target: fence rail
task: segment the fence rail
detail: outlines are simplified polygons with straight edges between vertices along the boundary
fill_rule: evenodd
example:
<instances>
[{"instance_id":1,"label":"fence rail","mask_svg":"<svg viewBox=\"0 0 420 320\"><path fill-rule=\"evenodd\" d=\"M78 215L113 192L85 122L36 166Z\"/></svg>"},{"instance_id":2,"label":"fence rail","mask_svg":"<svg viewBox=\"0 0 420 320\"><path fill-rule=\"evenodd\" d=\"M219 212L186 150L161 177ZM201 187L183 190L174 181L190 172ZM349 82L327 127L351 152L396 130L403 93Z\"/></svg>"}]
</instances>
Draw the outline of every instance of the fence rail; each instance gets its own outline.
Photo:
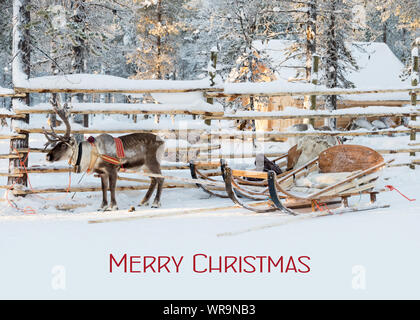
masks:
<instances>
[{"instance_id":1,"label":"fence rail","mask_svg":"<svg viewBox=\"0 0 420 320\"><path fill-rule=\"evenodd\" d=\"M338 90L331 90L272 92L265 91L243 92L235 91L231 86L228 92L219 87L214 88L152 89L118 89L114 90L96 89L17 87L6 96L15 99L20 99L31 93L87 93L92 94L115 93L186 93L201 92L210 104L197 106L185 104L181 105L144 104L88 103L71 104L70 112L75 115L115 114L128 115L150 114L159 115L186 115L197 116L207 121L262 120L306 119L378 117L408 117L414 121L420 114L420 110L414 107L378 108L366 107L363 111L347 109L331 112L322 111L290 110L286 112L263 113L245 112L229 115L211 104L213 98L243 96L298 96L344 94L358 94L396 92L405 92L416 95L420 88L410 87L402 89ZM199 144L182 147L168 147L166 152L182 153L195 152L196 159L204 162L204 166L211 167L218 166L211 161L220 157L233 158L255 157L257 152L251 152L214 155L210 153L221 148L220 143L213 143L219 139L254 139L262 137L269 139L280 139L312 135L351 136L365 136L399 134L410 134L411 140L415 140L416 133L420 128L415 126L404 128L371 131L365 130L339 131L275 132L227 131L220 129L215 132L213 126L186 128L127 128L112 129L83 127L72 130L72 134L96 134L105 133L116 134L148 132L166 134L177 133L176 137L190 133L199 133L203 141L211 141L208 145ZM48 104L40 104L30 107L18 101L14 105L13 112L0 114L0 118L8 118L16 120L13 133L0 135L0 139L18 140L29 139L30 134L43 134L43 128L20 121L37 114L44 115L53 113L53 109ZM27 174L50 174L71 172L73 168L54 166L31 166L23 167L16 165L10 167L8 172L0 173L1 177L11 177L25 181ZM22 195L44 193L79 192L96 192L102 189L98 186L70 187L72 188L49 187L27 188L24 183L14 187L12 191L15 195ZM18 154L12 149L9 154L0 154L0 159L18 162L29 153L41 154L46 151L41 148L33 148L29 147L17 148ZM120 180L135 182L137 185L117 187L121 191L147 189L146 180L123 177L119 177ZM396 149L383 149L378 151L383 154L409 153L414 156L420 148L403 147ZM382 105L399 106L409 103L405 101L388 101L360 102L360 106ZM175 163L162 164L162 170L183 170L189 168L188 163L179 161ZM196 184L170 182L165 184L165 188L194 188ZM11 189L12 185L2 185L0 189ZM265 155L275 157L280 153L272 152ZM58 128L54 130L59 134L66 132ZM418 164L418 160L412 160L409 165Z\"/></svg>"},{"instance_id":2,"label":"fence rail","mask_svg":"<svg viewBox=\"0 0 420 320\"><path fill-rule=\"evenodd\" d=\"M281 139L293 137L316 136L364 136L379 135L402 134L408 134L413 130L408 128L406 129L396 129L369 131L370 130L360 131L315 131L293 132L252 132L248 131L226 132L216 132L202 135L203 138L207 138L236 139L256 139L260 138L269 139Z\"/></svg>"},{"instance_id":3,"label":"fence rail","mask_svg":"<svg viewBox=\"0 0 420 320\"><path fill-rule=\"evenodd\" d=\"M32 87L15 87L15 96L22 96L29 93L69 93L92 94L103 94L107 93L114 94L136 94L159 93L181 93L204 92L221 92L224 90L221 88L204 87L198 88L176 88L172 89L152 88L121 89L101 88L90 88L86 89L82 88L75 88L67 87L58 88L45 86L39 87Z\"/></svg>"},{"instance_id":4,"label":"fence rail","mask_svg":"<svg viewBox=\"0 0 420 320\"><path fill-rule=\"evenodd\" d=\"M330 112L322 110L319 111L307 112L301 114L297 111L295 115L291 111L283 112L240 112L239 114L218 116L206 116L205 119L214 120L275 120L298 119L305 119L312 118L316 119L337 118L347 118L370 117L415 117L420 116L420 110L403 110L408 108L401 107L396 109L404 109L402 110L395 110L395 107L388 111L384 110L383 111L369 112L364 111L359 113L350 111L349 109L345 109L344 112Z\"/></svg>"},{"instance_id":5,"label":"fence rail","mask_svg":"<svg viewBox=\"0 0 420 320\"><path fill-rule=\"evenodd\" d=\"M210 105L207 107L199 107L192 105L185 105L149 104L143 104L137 103L133 104L123 103L87 103L83 104L79 103L73 103L70 112L73 114L120 114L127 115L152 114L163 115L167 114L172 115L192 115L215 116L221 116L224 114L223 110L218 110ZM50 106L43 104L39 105L36 105L32 107L15 108L15 113L18 115L35 114L49 114L55 112Z\"/></svg>"},{"instance_id":6,"label":"fence rail","mask_svg":"<svg viewBox=\"0 0 420 320\"><path fill-rule=\"evenodd\" d=\"M234 96L238 97L249 96L272 97L289 96L312 96L335 95L344 95L367 94L396 93L400 92L415 93L420 92L420 88L412 86L404 88L390 89L383 89L379 88L359 90L361 89L333 89L317 90L317 86L312 86L313 90L309 89L284 91L274 89L272 85L266 85L262 84L251 86L248 84L239 83L237 84L229 84L229 87L223 91L207 92L206 96L210 98L225 98Z\"/></svg>"}]
</instances>

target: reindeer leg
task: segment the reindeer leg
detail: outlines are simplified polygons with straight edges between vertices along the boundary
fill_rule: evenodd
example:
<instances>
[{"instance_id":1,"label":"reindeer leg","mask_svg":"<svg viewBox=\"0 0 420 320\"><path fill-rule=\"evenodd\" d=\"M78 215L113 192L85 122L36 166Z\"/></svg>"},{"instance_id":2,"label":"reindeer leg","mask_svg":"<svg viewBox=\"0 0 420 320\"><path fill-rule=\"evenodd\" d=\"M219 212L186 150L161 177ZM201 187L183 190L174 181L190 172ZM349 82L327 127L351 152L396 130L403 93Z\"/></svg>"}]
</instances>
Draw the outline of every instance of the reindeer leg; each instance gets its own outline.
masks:
<instances>
[{"instance_id":1,"label":"reindeer leg","mask_svg":"<svg viewBox=\"0 0 420 320\"><path fill-rule=\"evenodd\" d=\"M147 192L145 196L142 201L141 200L140 206L148 206L149 204L149 200L152 195L157 183L157 179L155 178L151 178L151 183Z\"/></svg>"},{"instance_id":2,"label":"reindeer leg","mask_svg":"<svg viewBox=\"0 0 420 320\"><path fill-rule=\"evenodd\" d=\"M164 179L162 178L156 178L156 182L158 186L156 195L152 205L152 208L158 208L161 206L160 199L162 191ZM156 158L152 159L151 160L147 166L152 173L161 175L160 163L159 162Z\"/></svg>"},{"instance_id":3,"label":"reindeer leg","mask_svg":"<svg viewBox=\"0 0 420 320\"><path fill-rule=\"evenodd\" d=\"M152 208L159 208L161 206L160 199L162 191L164 180L163 178L157 178L158 187L157 188L157 192L154 201L152 205Z\"/></svg>"},{"instance_id":4,"label":"reindeer leg","mask_svg":"<svg viewBox=\"0 0 420 320\"><path fill-rule=\"evenodd\" d=\"M117 210L118 210L115 194L115 192L117 181L118 174L116 169L115 169L111 171L109 175L109 181L111 197L111 203L108 209L112 211Z\"/></svg>"},{"instance_id":5,"label":"reindeer leg","mask_svg":"<svg viewBox=\"0 0 420 320\"><path fill-rule=\"evenodd\" d=\"M101 179L101 185L102 189L103 199L101 206L98 211L103 211L107 209L108 207L107 195L108 185L108 177L106 174L102 174L100 175Z\"/></svg>"}]
</instances>

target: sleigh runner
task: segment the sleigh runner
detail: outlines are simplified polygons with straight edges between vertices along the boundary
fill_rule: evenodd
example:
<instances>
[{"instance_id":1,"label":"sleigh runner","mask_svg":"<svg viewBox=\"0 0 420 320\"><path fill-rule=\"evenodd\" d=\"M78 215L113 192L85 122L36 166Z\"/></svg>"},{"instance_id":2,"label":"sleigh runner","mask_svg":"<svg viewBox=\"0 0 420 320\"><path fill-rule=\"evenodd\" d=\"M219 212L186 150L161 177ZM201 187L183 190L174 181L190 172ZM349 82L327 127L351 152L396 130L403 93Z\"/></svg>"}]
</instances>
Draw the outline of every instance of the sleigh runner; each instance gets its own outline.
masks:
<instances>
[{"instance_id":1,"label":"sleigh runner","mask_svg":"<svg viewBox=\"0 0 420 320\"><path fill-rule=\"evenodd\" d=\"M349 207L349 198L366 194L370 196L370 203L363 210L378 208L379 206L374 204L379 191L375 189L376 182L379 177L381 170L394 160L385 162L381 155L368 147L349 145L341 145L327 149L316 158L304 165L279 176L274 172L262 172L234 170L225 165L223 176L225 180L226 192L233 202L249 210L260 213L279 211L293 215L301 214L294 209L309 208L313 211L322 210L339 212L341 210L355 211L359 209ZM264 206L248 206L246 202L241 199L245 190L240 186L239 182L248 177L257 177L266 183L268 192L258 193L259 200L266 202ZM329 210L328 205L342 204L341 208L337 210ZM258 196L255 192L252 196Z\"/></svg>"},{"instance_id":2,"label":"sleigh runner","mask_svg":"<svg viewBox=\"0 0 420 320\"><path fill-rule=\"evenodd\" d=\"M221 180L216 180L215 176L222 176L224 181L224 176L227 165L225 160L221 158L220 162L206 163L203 164L198 162L190 161L190 168L191 178L198 180L196 185L209 195L224 198L228 198L230 197L226 191L216 191L205 183L207 181L216 182ZM243 197L253 200L259 200L268 196L268 186L267 179L262 179L257 176L252 176L252 173L257 171L247 171L250 172L249 176L242 178L238 177L237 182L238 186L238 192ZM284 160L288 157L288 153L286 153L271 161L275 165L282 170L286 170L287 161Z\"/></svg>"},{"instance_id":3,"label":"sleigh runner","mask_svg":"<svg viewBox=\"0 0 420 320\"><path fill-rule=\"evenodd\" d=\"M201 183L204 181L209 182L221 182L214 177L223 175L224 169L222 163L215 162L211 162L203 164L194 161L190 161L189 165L190 169L191 178L197 180L196 186L201 189L206 193L212 196L223 198L228 198L227 194L222 190L218 191L205 184Z\"/></svg>"}]
</instances>

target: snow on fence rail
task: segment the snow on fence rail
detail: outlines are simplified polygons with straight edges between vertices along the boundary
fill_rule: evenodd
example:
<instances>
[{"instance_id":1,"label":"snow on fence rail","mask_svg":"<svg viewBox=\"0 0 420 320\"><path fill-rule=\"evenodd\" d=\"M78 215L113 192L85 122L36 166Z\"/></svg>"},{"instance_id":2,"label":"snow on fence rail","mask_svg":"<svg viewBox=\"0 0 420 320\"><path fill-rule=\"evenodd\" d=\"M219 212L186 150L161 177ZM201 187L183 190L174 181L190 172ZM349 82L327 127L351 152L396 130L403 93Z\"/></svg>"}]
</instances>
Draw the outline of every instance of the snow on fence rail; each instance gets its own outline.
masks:
<instances>
[{"instance_id":1,"label":"snow on fence rail","mask_svg":"<svg viewBox=\"0 0 420 320\"><path fill-rule=\"evenodd\" d=\"M415 85L409 86L403 86L399 88L375 88L371 87L350 89L329 89L324 86L307 83L290 83L286 88L284 82L276 81L264 83L230 83L210 85L208 79L189 81L161 80L136 80L107 75L77 74L69 75L51 76L32 78L28 80L19 79L18 83L13 90L16 94L39 93L128 93L136 94L147 93L168 93L203 92L208 97L249 96L289 96L330 95L348 95L378 93L411 92L413 93L420 92L420 87Z\"/></svg>"},{"instance_id":2,"label":"snow on fence rail","mask_svg":"<svg viewBox=\"0 0 420 320\"><path fill-rule=\"evenodd\" d=\"M416 86L410 86L398 88L370 88L358 89L360 88L352 89L329 89L325 87L308 83L302 84L298 83L290 84L290 87L285 88L283 82L272 81L274 82L262 83L232 83L226 84L223 91L215 92L207 92L205 96L217 98L235 96L268 96L272 97L277 96L303 96L340 95L349 95L362 94L383 93L406 92L416 93L420 91L420 87Z\"/></svg>"},{"instance_id":3,"label":"snow on fence rail","mask_svg":"<svg viewBox=\"0 0 420 320\"><path fill-rule=\"evenodd\" d=\"M201 137L206 138L213 137L211 138L234 139L256 139L260 138L269 139L278 139L294 137L313 136L363 136L378 135L401 134L407 134L411 132L411 128L404 129L400 129L397 128L393 129L387 129L371 131L365 129L345 131L326 131L310 130L301 132L289 131L282 132L278 131L264 132L238 131L224 131L208 133L204 133Z\"/></svg>"},{"instance_id":4,"label":"snow on fence rail","mask_svg":"<svg viewBox=\"0 0 420 320\"><path fill-rule=\"evenodd\" d=\"M71 113L76 114L127 114L125 115L134 114L173 114L196 115L217 116L221 116L224 114L223 109L217 108L210 105L203 107L193 106L192 104L188 105L151 104L145 104L135 103L131 104L127 103L88 103L82 104L78 103L74 103L70 105L72 106ZM16 114L48 114L54 111L49 104L40 104L31 107L21 106L15 109Z\"/></svg>"},{"instance_id":5,"label":"snow on fence rail","mask_svg":"<svg viewBox=\"0 0 420 320\"><path fill-rule=\"evenodd\" d=\"M296 119L319 118L323 119L328 118L340 118L363 117L380 117L384 116L391 117L397 116L398 117L403 117L420 116L420 109L412 106L408 106L406 107L366 107L350 108L332 111L322 110L309 110L292 107L288 107L283 111L266 112L244 111L233 114L226 114L222 116L206 116L205 119L216 120L273 120Z\"/></svg>"},{"instance_id":6,"label":"snow on fence rail","mask_svg":"<svg viewBox=\"0 0 420 320\"><path fill-rule=\"evenodd\" d=\"M409 103L409 98L408 96L406 100L346 100L348 99L339 100L338 103L339 106L343 106L347 108L351 107L372 106L390 106L401 107Z\"/></svg>"},{"instance_id":7,"label":"snow on fence rail","mask_svg":"<svg viewBox=\"0 0 420 320\"><path fill-rule=\"evenodd\" d=\"M393 92L407 92L413 95L420 91L419 87L412 87L392 89L325 89L319 90L320 86L307 85L291 90L285 87L282 92L273 84L233 84L210 87L203 81L150 81L128 80L109 76L105 82L103 76L98 77L91 75L72 75L74 76L46 77L27 80L14 90L1 92L13 98L21 98L30 93L162 93L167 94L200 93L205 98L224 97L242 95L260 95L264 96L354 94ZM221 105L206 103L202 98L201 102L172 104L82 103L71 104L70 113L75 114L147 114L190 115L199 116L206 120L251 120L331 118L350 117L355 118L388 116L409 117L414 121L420 114L420 110L413 106L408 106L395 108L385 107L352 108L330 112L324 111L313 111L291 108L278 112L265 113L243 112L232 115L225 115ZM71 133L82 134L151 132L160 133L166 132L170 133L178 132L177 137L185 132L198 131L203 139L210 141L214 138L225 139L240 138L245 139L262 137L267 138L284 138L314 135L353 136L383 135L403 133L411 135L411 140L415 140L415 134L419 127L398 128L372 131L364 130L340 131L274 132L248 132L217 129L213 126L197 125L193 123L186 128L171 127L158 125L137 127L125 125L123 129L110 126L85 128L77 124ZM18 120L37 114L48 114L54 112L49 104L38 104L32 107L26 106L24 101L15 99L13 112L3 112L1 116ZM70 167L45 167L35 166L24 168L12 165L7 173L0 173L0 176L4 176L22 179L29 173L48 174L70 172ZM94 192L102 190L99 186L87 186L79 188L41 188L29 189L16 185L12 192L16 195L25 195L33 193L76 192ZM29 134L39 134L44 131L39 125L18 121L14 127L15 132L8 135L0 135L0 139L28 139ZM28 153L42 153L43 149L29 148L18 149L19 155L11 149L10 154L0 155L0 159L18 160ZM209 150L220 149L220 145L205 147L203 145L172 148L167 149L172 151ZM382 154L420 152L419 148L402 148L394 150L380 150ZM187 169L188 163L167 163L162 166L162 170ZM171 182L164 185L168 188L181 187L196 187L193 183ZM122 186L117 190L145 190L147 184L131 186ZM144 180L120 177L120 180L130 181L140 183ZM240 154L239 158L253 157L257 154L253 152L248 154ZM56 133L64 133L63 127L57 127ZM226 158L235 158L237 154L227 154ZM213 164L210 159L205 162L210 168ZM203 156L197 154L197 159L206 160ZM10 186L0 186L0 189L12 188ZM273 153L273 157L279 154Z\"/></svg>"},{"instance_id":8,"label":"snow on fence rail","mask_svg":"<svg viewBox=\"0 0 420 320\"><path fill-rule=\"evenodd\" d=\"M137 133L164 133L168 134L173 133L180 135L184 133L198 131L202 131L203 128L190 128L184 129L175 127L171 128L162 128L137 129L130 127L122 129L117 129L113 128L107 129L101 126L102 127L94 128L96 127L88 128L72 129L72 134L101 134L105 133L112 134ZM43 134L43 128L31 127L30 125L25 127L15 127L15 131L18 133L33 134ZM58 129L54 131L58 134L63 134L67 131L64 129Z\"/></svg>"},{"instance_id":9,"label":"snow on fence rail","mask_svg":"<svg viewBox=\"0 0 420 320\"><path fill-rule=\"evenodd\" d=\"M221 85L210 86L208 79L193 81L155 80L136 80L107 75L79 74L73 74L71 75L66 75L39 77L26 80L20 79L14 89L16 93L114 93L129 93L133 94L148 93L168 93L224 91Z\"/></svg>"},{"instance_id":10,"label":"snow on fence rail","mask_svg":"<svg viewBox=\"0 0 420 320\"><path fill-rule=\"evenodd\" d=\"M20 96L21 97L25 95L26 94L17 94L13 89L9 89L1 87L0 88L0 96L1 98L14 97Z\"/></svg>"},{"instance_id":11,"label":"snow on fence rail","mask_svg":"<svg viewBox=\"0 0 420 320\"><path fill-rule=\"evenodd\" d=\"M0 140L4 140L17 139L23 139L27 136L26 135L20 134L0 134Z\"/></svg>"}]
</instances>

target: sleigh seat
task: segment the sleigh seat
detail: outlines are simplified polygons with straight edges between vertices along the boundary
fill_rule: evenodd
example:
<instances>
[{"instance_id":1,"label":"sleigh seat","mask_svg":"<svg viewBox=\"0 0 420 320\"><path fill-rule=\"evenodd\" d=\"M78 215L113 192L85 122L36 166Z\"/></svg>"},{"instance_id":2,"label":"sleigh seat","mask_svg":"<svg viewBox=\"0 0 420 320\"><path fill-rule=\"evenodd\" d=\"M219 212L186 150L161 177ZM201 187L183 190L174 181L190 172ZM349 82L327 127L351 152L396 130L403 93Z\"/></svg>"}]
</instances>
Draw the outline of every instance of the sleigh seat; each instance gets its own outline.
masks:
<instances>
[{"instance_id":1,"label":"sleigh seat","mask_svg":"<svg viewBox=\"0 0 420 320\"><path fill-rule=\"evenodd\" d=\"M288 172L280 177L271 171L267 173L262 172L257 175L261 178L266 179L268 187L269 195L265 206L250 206L238 197L242 190L237 181L247 176L256 176L256 172L240 172L225 166L224 175L227 194L235 203L255 212L271 212L279 210L285 213L296 215L292 208L311 207L313 211L321 204L332 204L341 203L343 207L348 207L348 199L354 195L369 194L371 203L375 202L377 193L375 189L376 182L380 175L381 170L393 160L385 162L382 156L374 150L363 146L353 145L338 145L324 151L316 158L304 165Z\"/></svg>"}]
</instances>

